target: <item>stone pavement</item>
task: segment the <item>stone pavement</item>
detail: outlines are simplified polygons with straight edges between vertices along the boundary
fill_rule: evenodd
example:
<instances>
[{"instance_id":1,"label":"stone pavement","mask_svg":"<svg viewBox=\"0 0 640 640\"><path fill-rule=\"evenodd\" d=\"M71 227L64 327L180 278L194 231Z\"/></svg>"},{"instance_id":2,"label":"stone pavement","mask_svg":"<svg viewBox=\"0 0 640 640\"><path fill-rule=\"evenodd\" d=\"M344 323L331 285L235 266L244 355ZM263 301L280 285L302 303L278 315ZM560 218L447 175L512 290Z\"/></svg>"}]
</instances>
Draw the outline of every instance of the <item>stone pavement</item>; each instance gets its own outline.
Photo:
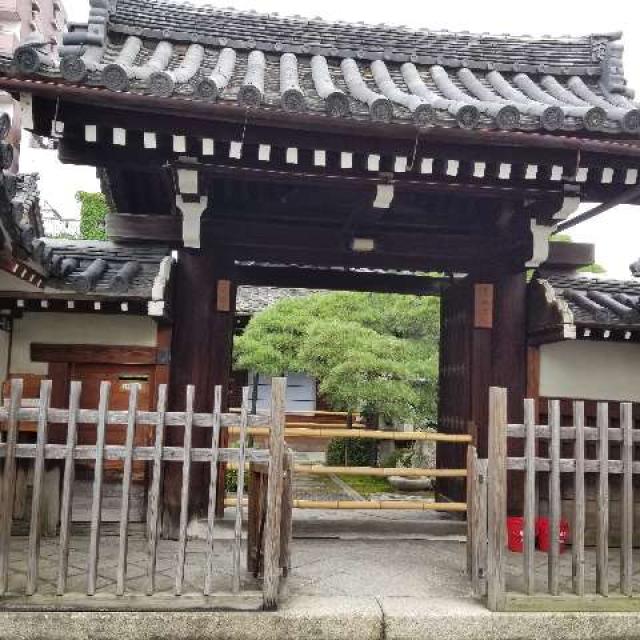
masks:
<instances>
[{"instance_id":1,"label":"stone pavement","mask_svg":"<svg viewBox=\"0 0 640 640\"><path fill-rule=\"evenodd\" d=\"M284 585L282 606L278 612L183 611L103 612L48 612L34 613L0 612L0 640L47 638L66 640L124 638L132 640L203 640L314 639L356 640L477 639L490 640L556 638L561 639L640 638L640 617L636 614L493 614L471 596L465 568L464 522L443 514L420 512L369 512L349 513L297 511L292 552L292 573ZM233 521L231 509L216 531L216 589L229 591ZM101 547L97 596L114 591L118 537L107 535ZM185 593L200 591L203 577L204 542L194 538L188 542ZM144 538L134 534L130 543L128 591L143 592L145 579ZM81 592L85 587L88 538L78 534L72 541L70 589ZM171 593L174 581L175 542L160 542L157 585L160 592ZM43 540L42 593L54 591L57 549L55 541ZM12 542L11 591L20 591L25 581L24 563L18 556L27 539L16 537ZM546 555L539 553L536 559L541 591L546 583ZM618 577L618 551L610 550L612 594ZM562 584L570 584L570 553L562 555ZM522 555L510 554L512 576L519 574ZM242 588L251 589L260 587L245 575ZM593 559L589 551L586 562L591 570Z\"/></svg>"}]
</instances>

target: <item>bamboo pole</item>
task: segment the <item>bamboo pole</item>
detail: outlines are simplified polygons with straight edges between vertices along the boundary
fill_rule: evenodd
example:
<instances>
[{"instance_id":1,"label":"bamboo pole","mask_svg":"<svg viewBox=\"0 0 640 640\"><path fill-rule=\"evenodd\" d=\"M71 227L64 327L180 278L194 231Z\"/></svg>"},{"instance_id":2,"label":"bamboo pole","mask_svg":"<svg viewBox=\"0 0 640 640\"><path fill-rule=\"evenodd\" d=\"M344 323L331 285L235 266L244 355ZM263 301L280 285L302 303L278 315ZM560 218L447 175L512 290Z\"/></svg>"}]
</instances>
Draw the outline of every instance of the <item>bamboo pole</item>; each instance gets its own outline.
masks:
<instances>
[{"instance_id":1,"label":"bamboo pole","mask_svg":"<svg viewBox=\"0 0 640 640\"><path fill-rule=\"evenodd\" d=\"M378 477L389 477L393 476L414 478L429 477L467 477L467 469L437 469L403 468L349 467L314 465L294 465L294 472L297 474L316 475L364 475ZM237 469L237 463L228 463L228 468L233 469Z\"/></svg>"},{"instance_id":2,"label":"bamboo pole","mask_svg":"<svg viewBox=\"0 0 640 640\"><path fill-rule=\"evenodd\" d=\"M406 441L425 441L467 444L472 442L471 436L466 434L449 434L423 431L411 432L388 431L357 429L335 429L313 428L285 428L285 438L296 437L321 438L353 438ZM253 427L248 430L249 435L258 436L268 436L270 432L269 427ZM230 434L239 434L239 427L226 427Z\"/></svg>"},{"instance_id":3,"label":"bamboo pole","mask_svg":"<svg viewBox=\"0 0 640 640\"><path fill-rule=\"evenodd\" d=\"M454 502L438 502L415 500L381 501L328 501L306 500L293 500L293 507L299 509L355 510L400 510L465 512L467 508L466 503ZM237 498L225 498L225 506L230 507L236 506Z\"/></svg>"},{"instance_id":4,"label":"bamboo pole","mask_svg":"<svg viewBox=\"0 0 640 640\"><path fill-rule=\"evenodd\" d=\"M327 423L315 422L286 422L286 429L295 428L324 429L343 429L347 428L344 422ZM363 423L354 423L349 429L363 429L367 426Z\"/></svg>"}]
</instances>

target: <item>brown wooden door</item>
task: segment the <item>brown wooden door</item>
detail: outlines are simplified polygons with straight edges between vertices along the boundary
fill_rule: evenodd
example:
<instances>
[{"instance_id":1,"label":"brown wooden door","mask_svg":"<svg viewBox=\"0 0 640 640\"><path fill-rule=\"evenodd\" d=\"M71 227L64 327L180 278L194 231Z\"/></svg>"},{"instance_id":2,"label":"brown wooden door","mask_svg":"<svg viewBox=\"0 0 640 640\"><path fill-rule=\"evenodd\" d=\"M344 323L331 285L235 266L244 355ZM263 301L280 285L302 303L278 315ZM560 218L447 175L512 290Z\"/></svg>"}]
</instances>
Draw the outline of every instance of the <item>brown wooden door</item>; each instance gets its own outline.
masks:
<instances>
[{"instance_id":1,"label":"brown wooden door","mask_svg":"<svg viewBox=\"0 0 640 640\"><path fill-rule=\"evenodd\" d=\"M147 365L121 365L74 363L71 367L71 380L82 381L81 408L94 409L98 408L100 383L104 381L111 382L110 410L127 410L131 385L137 383L140 387L138 398L138 410L151 410L153 402L154 367ZM126 427L122 425L110 425L107 429L106 444L125 444ZM94 444L96 440L96 426L88 424L79 425L78 438L79 444ZM141 446L152 444L152 427L136 425L135 445ZM123 463L114 461L105 461L106 479L118 480ZM144 480L145 463L136 461L133 470L133 480L139 482Z\"/></svg>"}]
</instances>

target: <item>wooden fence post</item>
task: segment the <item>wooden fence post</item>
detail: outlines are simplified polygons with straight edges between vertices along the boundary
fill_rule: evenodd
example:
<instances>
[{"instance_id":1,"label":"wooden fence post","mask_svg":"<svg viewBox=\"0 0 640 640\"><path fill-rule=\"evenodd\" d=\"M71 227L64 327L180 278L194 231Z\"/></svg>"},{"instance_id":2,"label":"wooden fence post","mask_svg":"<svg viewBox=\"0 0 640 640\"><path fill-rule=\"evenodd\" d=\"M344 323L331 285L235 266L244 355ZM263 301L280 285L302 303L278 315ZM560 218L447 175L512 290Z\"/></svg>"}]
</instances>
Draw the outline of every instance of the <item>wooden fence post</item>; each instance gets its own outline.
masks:
<instances>
[{"instance_id":1,"label":"wooden fence post","mask_svg":"<svg viewBox=\"0 0 640 640\"><path fill-rule=\"evenodd\" d=\"M525 399L524 404L525 449L525 479L523 545L523 555L525 590L528 595L533 595L535 591L535 529L536 507L536 437L535 433L536 421L535 401L531 399Z\"/></svg>"},{"instance_id":2,"label":"wooden fence post","mask_svg":"<svg viewBox=\"0 0 640 640\"><path fill-rule=\"evenodd\" d=\"M280 526L283 483L284 444L284 437L286 402L286 378L272 378L270 447L270 460L269 464L264 545L263 607L268 611L277 608L280 573Z\"/></svg>"},{"instance_id":3,"label":"wooden fence post","mask_svg":"<svg viewBox=\"0 0 640 640\"><path fill-rule=\"evenodd\" d=\"M504 609L506 597L506 573L505 566L507 499L507 393L506 388L491 387L489 401L488 484L488 561L487 574L488 608L495 611Z\"/></svg>"},{"instance_id":4,"label":"wooden fence post","mask_svg":"<svg viewBox=\"0 0 640 640\"><path fill-rule=\"evenodd\" d=\"M283 571L283 576L288 577L291 565L291 548L293 517L293 479L295 463L294 452L290 450L286 452L284 464L285 478L283 489L282 508L281 531L281 567Z\"/></svg>"},{"instance_id":5,"label":"wooden fence post","mask_svg":"<svg viewBox=\"0 0 640 640\"><path fill-rule=\"evenodd\" d=\"M597 503L598 519L596 561L596 592L603 596L608 596L608 566L609 522L609 480L608 476L609 448L608 434L609 422L608 404L600 402L597 406L598 452L598 471L599 469Z\"/></svg>"},{"instance_id":6,"label":"wooden fence post","mask_svg":"<svg viewBox=\"0 0 640 640\"><path fill-rule=\"evenodd\" d=\"M560 467L560 404L558 400L550 400L548 409L550 434L549 452L550 462L549 485L549 531L548 574L548 590L551 595L559 595L559 574L560 540L561 500Z\"/></svg>"},{"instance_id":7,"label":"wooden fence post","mask_svg":"<svg viewBox=\"0 0 640 640\"><path fill-rule=\"evenodd\" d=\"M474 595L479 596L484 595L484 586L486 565L487 523L486 501L487 497L486 472L482 472L485 462L478 459L476 446L469 446L467 457L467 525L468 567Z\"/></svg>"},{"instance_id":8,"label":"wooden fence post","mask_svg":"<svg viewBox=\"0 0 640 640\"><path fill-rule=\"evenodd\" d=\"M18 417L22 399L23 383L22 379L14 379L11 383L11 391L4 463L2 491L2 501L0 505L0 595L4 595L8 588L8 583L10 556L10 546L15 486L16 464L15 450L18 438Z\"/></svg>"}]
</instances>

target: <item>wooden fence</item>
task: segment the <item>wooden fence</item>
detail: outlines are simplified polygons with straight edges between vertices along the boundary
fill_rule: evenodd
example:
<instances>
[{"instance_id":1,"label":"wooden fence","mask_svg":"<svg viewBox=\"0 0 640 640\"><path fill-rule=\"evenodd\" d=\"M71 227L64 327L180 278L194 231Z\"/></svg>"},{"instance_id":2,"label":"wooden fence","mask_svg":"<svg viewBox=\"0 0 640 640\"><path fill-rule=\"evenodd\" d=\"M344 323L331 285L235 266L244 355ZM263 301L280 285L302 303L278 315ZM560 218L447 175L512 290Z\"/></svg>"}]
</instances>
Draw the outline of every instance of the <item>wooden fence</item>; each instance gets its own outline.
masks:
<instances>
[{"instance_id":1,"label":"wooden fence","mask_svg":"<svg viewBox=\"0 0 640 640\"><path fill-rule=\"evenodd\" d=\"M633 531L634 523L633 476L640 474L640 461L634 460L634 447L640 440L640 431L633 430L632 404L621 402L619 427L610 427L608 403L598 403L596 427L585 426L584 402L573 402L573 419L571 425L561 425L560 400L549 401L548 425L537 424L534 400L524 400L524 424L507 424L507 391L494 387L490 391L488 460L478 460L475 448L470 447L468 459L469 497L469 567L474 590L479 596L486 593L488 607L494 610L543 611L640 610L640 598L634 597L634 564ZM523 541L522 555L507 550L507 472L523 473ZM597 536L595 549L585 548L587 481L592 479L596 493ZM610 526L611 481L620 485L619 549L616 554L610 549L613 531ZM540 515L540 496L543 492L547 496L548 546L546 557L536 550L536 522ZM571 553L561 554L562 488L565 494L572 494L569 520ZM508 438L524 445L522 456L508 456ZM546 572L535 571L546 560ZM619 449L619 456L611 459L611 451Z\"/></svg>"},{"instance_id":2,"label":"wooden fence","mask_svg":"<svg viewBox=\"0 0 640 640\"><path fill-rule=\"evenodd\" d=\"M138 387L132 384L127 411L109 411L110 382L101 382L98 410L80 409L81 383L72 381L68 409L50 408L51 381L42 381L38 407L24 407L22 401L22 380L12 380L9 407L0 408L0 423L7 439L0 444L0 459L3 463L0 509L0 607L63 606L68 599L78 602L80 594L68 594L72 504L76 461L88 461L94 465L92 501L86 569L86 588L83 595L94 596L98 593L99 560L102 542L101 519L105 461L122 461L120 520L115 578L114 601L93 597L96 607L123 606L125 596L136 602L135 606L158 607L153 595L163 595L164 606L234 606L241 592L241 559L245 465L264 474L263 521L260 536L248 553L262 557L263 591L244 593L242 607L254 602L269 610L277 606L281 565L281 547L288 547L290 526L281 541L281 521L289 522L288 502L281 503L291 475L285 480L285 449L284 438L286 378L273 380L271 415L249 415L249 389L244 389L241 415L221 412L221 387L215 387L212 413L194 413L194 386L186 388L186 411L166 412L166 385L159 386L156 412L137 410ZM164 462L182 463L179 536L175 551L173 596L197 596L201 599L170 599L156 590L156 571L163 470ZM238 467L230 592L213 593L215 513L217 486L217 464L232 461ZM56 597L36 597L39 587L42 501L45 464L54 464L54 460L63 466L62 495L57 555ZM210 466L210 475L205 564L201 588L197 594L185 592L185 565L187 558L191 463L204 463ZM127 585L129 534L129 500L134 460L149 463L151 474L146 532L146 581L141 593L132 592ZM16 593L12 585L16 554L11 552L16 463L20 459L33 460L33 487L28 541L25 553L26 583L22 593ZM267 426L269 430L269 450L252 449L245 446L250 428ZM137 425L151 426L155 431L154 446L134 446L134 436ZM96 425L96 445L77 445L78 425ZM125 445L106 445L106 435L110 425L126 425ZM239 448L218 448L221 429L238 429ZM67 425L66 444L49 444L47 438L50 425ZM22 443L19 438L21 422L37 422L36 443ZM208 447L192 447L193 429L207 429L211 434ZM164 446L166 431L178 427L184 435L182 446ZM85 597L82 606L91 606Z\"/></svg>"}]
</instances>

